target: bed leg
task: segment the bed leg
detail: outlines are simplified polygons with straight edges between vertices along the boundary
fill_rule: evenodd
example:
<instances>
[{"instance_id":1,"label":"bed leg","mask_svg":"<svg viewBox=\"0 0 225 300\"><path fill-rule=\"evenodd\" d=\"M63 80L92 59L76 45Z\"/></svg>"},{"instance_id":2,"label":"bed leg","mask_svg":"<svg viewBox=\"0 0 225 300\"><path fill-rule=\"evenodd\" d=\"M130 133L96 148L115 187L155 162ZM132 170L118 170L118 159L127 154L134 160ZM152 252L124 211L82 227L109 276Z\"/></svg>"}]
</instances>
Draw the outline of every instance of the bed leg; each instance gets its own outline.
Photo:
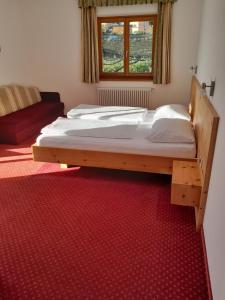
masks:
<instances>
[{"instance_id":1,"label":"bed leg","mask_svg":"<svg viewBox=\"0 0 225 300\"><path fill-rule=\"evenodd\" d=\"M65 169L73 167L72 165L66 164L60 164L60 168Z\"/></svg>"}]
</instances>

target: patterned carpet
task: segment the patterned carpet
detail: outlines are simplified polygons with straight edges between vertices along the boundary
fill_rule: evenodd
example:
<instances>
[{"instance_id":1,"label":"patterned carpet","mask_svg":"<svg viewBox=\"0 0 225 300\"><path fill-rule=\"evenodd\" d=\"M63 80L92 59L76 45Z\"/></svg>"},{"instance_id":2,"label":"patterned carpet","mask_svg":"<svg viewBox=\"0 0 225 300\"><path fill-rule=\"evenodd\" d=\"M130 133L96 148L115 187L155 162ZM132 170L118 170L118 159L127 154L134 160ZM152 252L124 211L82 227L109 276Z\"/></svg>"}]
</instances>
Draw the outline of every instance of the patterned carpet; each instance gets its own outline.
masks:
<instances>
[{"instance_id":1,"label":"patterned carpet","mask_svg":"<svg viewBox=\"0 0 225 300\"><path fill-rule=\"evenodd\" d=\"M140 299L161 300L208 299L205 273L200 234L195 232L193 209L170 205L170 178L166 176L88 168L61 170L57 165L32 162L29 144L20 146L0 146L0 199L0 299L7 300L18 299L22 300L93 299Z\"/></svg>"}]
</instances>

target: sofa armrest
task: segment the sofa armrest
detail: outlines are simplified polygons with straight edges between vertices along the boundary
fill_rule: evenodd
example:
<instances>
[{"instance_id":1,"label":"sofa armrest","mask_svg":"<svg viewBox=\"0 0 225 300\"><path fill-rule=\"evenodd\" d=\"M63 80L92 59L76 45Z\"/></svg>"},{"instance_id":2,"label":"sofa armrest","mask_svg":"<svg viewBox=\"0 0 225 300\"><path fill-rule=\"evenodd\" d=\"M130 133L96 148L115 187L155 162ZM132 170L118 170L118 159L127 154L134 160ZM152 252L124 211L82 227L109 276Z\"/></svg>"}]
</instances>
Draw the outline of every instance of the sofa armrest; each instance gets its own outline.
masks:
<instances>
[{"instance_id":1,"label":"sofa armrest","mask_svg":"<svg viewBox=\"0 0 225 300\"><path fill-rule=\"evenodd\" d=\"M42 100L43 101L51 101L60 102L60 94L57 92L40 92Z\"/></svg>"}]
</instances>

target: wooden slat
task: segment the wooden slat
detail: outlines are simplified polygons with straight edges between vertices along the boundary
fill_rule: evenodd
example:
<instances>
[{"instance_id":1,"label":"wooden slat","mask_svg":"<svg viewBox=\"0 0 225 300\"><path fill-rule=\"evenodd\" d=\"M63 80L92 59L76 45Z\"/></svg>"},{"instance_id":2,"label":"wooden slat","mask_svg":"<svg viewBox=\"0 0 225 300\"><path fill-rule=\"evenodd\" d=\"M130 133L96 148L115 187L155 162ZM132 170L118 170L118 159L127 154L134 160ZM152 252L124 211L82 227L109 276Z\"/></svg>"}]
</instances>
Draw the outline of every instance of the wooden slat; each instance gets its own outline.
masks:
<instances>
[{"instance_id":1,"label":"wooden slat","mask_svg":"<svg viewBox=\"0 0 225 300\"><path fill-rule=\"evenodd\" d=\"M34 145L32 146L33 154L33 159L36 161L50 162L64 164L84 166L90 166L95 167L116 169L137 171L146 172L165 174L172 174L172 165L174 160L179 159L177 158L142 155L135 154L117 153L95 151L85 150L69 149L55 148L45 147ZM190 161L194 161L196 159L190 159ZM182 160L180 157L179 160Z\"/></svg>"}]
</instances>

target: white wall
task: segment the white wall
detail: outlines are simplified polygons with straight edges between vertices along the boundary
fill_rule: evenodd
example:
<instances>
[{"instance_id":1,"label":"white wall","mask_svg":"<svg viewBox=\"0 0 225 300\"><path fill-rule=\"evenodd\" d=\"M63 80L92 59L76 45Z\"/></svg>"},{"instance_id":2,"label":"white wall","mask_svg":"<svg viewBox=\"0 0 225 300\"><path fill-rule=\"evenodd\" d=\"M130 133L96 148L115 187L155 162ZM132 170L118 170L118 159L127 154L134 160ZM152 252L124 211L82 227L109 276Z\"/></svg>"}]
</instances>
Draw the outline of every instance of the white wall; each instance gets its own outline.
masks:
<instances>
[{"instance_id":1,"label":"white wall","mask_svg":"<svg viewBox=\"0 0 225 300\"><path fill-rule=\"evenodd\" d=\"M204 223L204 228L210 275L214 300L225 300L225 183L224 177L225 171L225 84L225 36L224 32L225 26L225 0L204 0L204 5L201 29L201 36L199 48L198 61L199 71L198 76L200 80L209 83L211 79L216 78L216 84L215 95L211 100L217 111L220 116L220 121L215 152L212 173Z\"/></svg>"},{"instance_id":2,"label":"white wall","mask_svg":"<svg viewBox=\"0 0 225 300\"><path fill-rule=\"evenodd\" d=\"M65 104L67 109L74 106L78 103L93 103L96 98L96 89L94 85L90 86L82 83L81 62L81 47L80 42L81 38L80 13L75 0L40 0L36 1L26 0L20 0L23 6L24 16L26 27L27 47L28 51L27 82L39 86L41 90L59 91Z\"/></svg>"},{"instance_id":3,"label":"white wall","mask_svg":"<svg viewBox=\"0 0 225 300\"><path fill-rule=\"evenodd\" d=\"M58 90L61 94L62 98L66 105L66 110L80 103L96 103L96 85L90 85L82 83L81 76L81 55L80 34L81 30L80 21L80 11L77 5L77 1L71 0L40 0L36 1L28 0L6 0L3 2L19 2L23 11L23 17L21 21L23 24L26 49L25 48L26 63L24 66L25 75L18 81L17 71L15 66L15 74L5 77L3 81L18 82L37 85L43 90ZM172 84L165 86L156 86L153 95L153 104L154 106L169 102L188 102L191 74L189 70L191 65L196 63L197 57L198 38L202 0L180 0L174 5L173 24L172 57ZM129 6L117 8L101 8L97 10L99 15L110 15L138 14L151 12L151 5L144 6ZM124 85L141 86L151 86L152 82L100 82L100 86ZM4 20L3 28L8 22L7 15ZM18 44L17 38L15 36L15 44ZM15 47L12 47L12 51L16 52ZM156 6L152 6L155 12ZM17 35L16 29L14 34Z\"/></svg>"},{"instance_id":4,"label":"white wall","mask_svg":"<svg viewBox=\"0 0 225 300\"><path fill-rule=\"evenodd\" d=\"M21 8L20 4L18 0L0 0L0 44L1 48L0 57L0 84L6 84L12 82L16 82L20 80L24 77L24 71L25 53L23 27L22 21Z\"/></svg>"}]
</instances>

